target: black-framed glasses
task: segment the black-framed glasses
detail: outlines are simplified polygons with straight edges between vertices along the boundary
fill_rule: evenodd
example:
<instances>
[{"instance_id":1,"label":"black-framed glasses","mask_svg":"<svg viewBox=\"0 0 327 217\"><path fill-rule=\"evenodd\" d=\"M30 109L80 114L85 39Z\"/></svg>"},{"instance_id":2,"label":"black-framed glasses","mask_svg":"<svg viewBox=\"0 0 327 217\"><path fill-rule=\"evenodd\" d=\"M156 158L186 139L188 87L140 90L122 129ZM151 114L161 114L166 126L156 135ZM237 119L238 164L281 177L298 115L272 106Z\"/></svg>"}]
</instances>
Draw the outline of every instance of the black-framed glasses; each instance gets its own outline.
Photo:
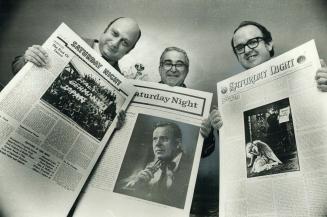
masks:
<instances>
[{"instance_id":1,"label":"black-framed glasses","mask_svg":"<svg viewBox=\"0 0 327 217\"><path fill-rule=\"evenodd\" d=\"M174 64L170 62L163 62L162 65L165 70L171 70L174 65L176 69L179 70L184 70L186 68L186 64L181 62L179 62L175 64Z\"/></svg>"},{"instance_id":2,"label":"black-framed glasses","mask_svg":"<svg viewBox=\"0 0 327 217\"><path fill-rule=\"evenodd\" d=\"M234 47L236 53L239 54L243 54L245 51L245 46L246 46L251 49L252 49L256 48L259 44L259 43L261 40L264 41L264 38L262 37L256 37L251 39L250 39L244 44L238 44L238 45Z\"/></svg>"}]
</instances>

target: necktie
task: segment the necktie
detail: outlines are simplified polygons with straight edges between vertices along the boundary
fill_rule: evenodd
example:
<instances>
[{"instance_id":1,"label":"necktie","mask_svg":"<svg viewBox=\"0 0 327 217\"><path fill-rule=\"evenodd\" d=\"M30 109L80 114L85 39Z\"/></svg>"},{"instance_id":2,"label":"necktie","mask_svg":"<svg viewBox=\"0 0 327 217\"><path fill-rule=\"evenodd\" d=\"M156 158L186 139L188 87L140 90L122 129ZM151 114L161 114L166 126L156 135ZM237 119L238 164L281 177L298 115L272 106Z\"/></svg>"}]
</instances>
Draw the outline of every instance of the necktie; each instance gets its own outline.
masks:
<instances>
[{"instance_id":1,"label":"necktie","mask_svg":"<svg viewBox=\"0 0 327 217\"><path fill-rule=\"evenodd\" d=\"M161 169L160 167L162 173L159 181L159 186L160 186L164 189L168 189L172 186L173 182L173 169L174 169L176 164L174 162L170 162L170 163L162 165Z\"/></svg>"}]
</instances>

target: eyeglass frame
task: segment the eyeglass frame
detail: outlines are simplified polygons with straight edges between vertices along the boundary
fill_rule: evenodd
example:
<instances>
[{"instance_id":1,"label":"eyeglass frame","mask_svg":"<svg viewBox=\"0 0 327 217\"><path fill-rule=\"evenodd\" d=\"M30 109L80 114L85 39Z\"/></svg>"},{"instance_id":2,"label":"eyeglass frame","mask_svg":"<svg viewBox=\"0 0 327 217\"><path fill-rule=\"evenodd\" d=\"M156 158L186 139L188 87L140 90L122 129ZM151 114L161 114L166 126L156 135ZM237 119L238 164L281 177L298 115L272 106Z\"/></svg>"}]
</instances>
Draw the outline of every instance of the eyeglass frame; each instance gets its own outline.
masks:
<instances>
[{"instance_id":1,"label":"eyeglass frame","mask_svg":"<svg viewBox=\"0 0 327 217\"><path fill-rule=\"evenodd\" d=\"M177 69L178 71L186 69L188 66L187 64L181 61L181 63L178 63L174 64L170 62L163 61L162 63L161 61L161 66L166 70L171 70L173 67L174 65L176 70ZM165 63L167 64L171 64L171 67L169 68L165 68ZM177 67L178 64L183 65L184 68L182 69Z\"/></svg>"},{"instance_id":2,"label":"eyeglass frame","mask_svg":"<svg viewBox=\"0 0 327 217\"><path fill-rule=\"evenodd\" d=\"M234 51L235 49L236 54L241 54L245 53L245 48L246 46L251 49L253 49L259 46L260 40L264 41L265 42L266 42L264 37L255 37L250 39L245 43L246 44L241 43L236 46L234 46ZM256 40L256 43L258 43L254 46L253 47L249 46L249 42L252 40ZM236 47L240 46L240 45L244 46L242 48L242 52L238 52Z\"/></svg>"}]
</instances>

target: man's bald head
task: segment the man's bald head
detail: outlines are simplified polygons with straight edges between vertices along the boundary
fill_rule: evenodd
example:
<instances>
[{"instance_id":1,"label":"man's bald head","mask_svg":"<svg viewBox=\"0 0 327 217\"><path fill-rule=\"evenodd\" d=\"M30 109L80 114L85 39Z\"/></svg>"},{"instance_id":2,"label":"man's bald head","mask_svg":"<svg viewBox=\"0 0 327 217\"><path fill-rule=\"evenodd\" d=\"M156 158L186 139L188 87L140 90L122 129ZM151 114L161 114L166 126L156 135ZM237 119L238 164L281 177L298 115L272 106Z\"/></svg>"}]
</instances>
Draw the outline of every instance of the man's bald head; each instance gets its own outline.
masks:
<instances>
[{"instance_id":1,"label":"man's bald head","mask_svg":"<svg viewBox=\"0 0 327 217\"><path fill-rule=\"evenodd\" d=\"M120 17L110 22L103 33L101 35L99 41L99 48L102 55L105 58L110 62L115 62L119 60L131 50L134 48L141 35L141 31L138 24L134 19L125 17Z\"/></svg>"}]
</instances>

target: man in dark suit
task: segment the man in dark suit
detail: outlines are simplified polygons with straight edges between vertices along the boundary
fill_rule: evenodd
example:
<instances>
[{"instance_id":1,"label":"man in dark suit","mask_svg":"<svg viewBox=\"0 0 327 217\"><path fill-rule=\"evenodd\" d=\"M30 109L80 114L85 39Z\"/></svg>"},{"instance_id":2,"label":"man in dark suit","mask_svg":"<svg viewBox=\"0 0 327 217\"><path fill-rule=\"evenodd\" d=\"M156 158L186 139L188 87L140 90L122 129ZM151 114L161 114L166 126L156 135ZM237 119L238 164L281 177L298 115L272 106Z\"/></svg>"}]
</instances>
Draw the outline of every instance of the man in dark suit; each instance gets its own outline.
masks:
<instances>
[{"instance_id":1,"label":"man in dark suit","mask_svg":"<svg viewBox=\"0 0 327 217\"><path fill-rule=\"evenodd\" d=\"M244 69L249 69L259 65L269 60L274 57L274 49L272 36L269 30L264 26L259 23L252 21L242 21L239 25L234 31L233 36L231 40L231 45L234 53L238 61ZM315 78L318 89L323 92L327 92L327 66L324 60L320 59L322 67L317 70Z\"/></svg>"},{"instance_id":2,"label":"man in dark suit","mask_svg":"<svg viewBox=\"0 0 327 217\"><path fill-rule=\"evenodd\" d=\"M100 36L99 39L89 39L83 38L87 44L91 46L95 50L112 66L119 72L121 73L118 63L118 61L132 50L135 46L141 36L141 31L137 23L134 19L126 17L120 17L111 21ZM32 63L39 67L43 67L49 64L48 52L39 45L33 45L30 47L28 47L24 54L16 57L12 63L12 72L14 75L28 62ZM121 128L124 123L125 117L125 113L122 109L118 114L118 120L116 126L117 129Z\"/></svg>"},{"instance_id":3,"label":"man in dark suit","mask_svg":"<svg viewBox=\"0 0 327 217\"><path fill-rule=\"evenodd\" d=\"M160 83L165 84L171 86L187 87L184 82L188 74L189 70L189 59L187 53L183 49L176 47L167 47L162 53L160 59L159 68L159 72L161 79ZM221 115L217 109L213 109L209 116L202 122L201 126L200 131L204 138L204 142L202 154L202 157L206 157L212 153L215 147L215 139L213 133L214 129L219 130L222 125Z\"/></svg>"},{"instance_id":4,"label":"man in dark suit","mask_svg":"<svg viewBox=\"0 0 327 217\"><path fill-rule=\"evenodd\" d=\"M111 65L120 72L120 69L118 65L118 61L132 50L135 46L139 39L141 35L141 31L136 21L131 18L123 17L119 17L110 22L104 31L100 36L99 39L83 39L94 49ZM20 56L16 57L12 64L12 71L14 75L24 66L26 62L31 62L40 67L42 67L48 64L48 55L45 49L44 49L39 45L33 45L30 47L28 47L24 54Z\"/></svg>"},{"instance_id":5,"label":"man in dark suit","mask_svg":"<svg viewBox=\"0 0 327 217\"><path fill-rule=\"evenodd\" d=\"M190 62L186 51L178 47L167 47L162 53L160 57L159 67L159 71L161 79L159 83L167 84L168 85L174 87L174 86L187 87L184 81L188 75ZM215 129L218 131L222 125L222 120L218 109L214 108L210 113L209 117L208 117L203 120L200 128L200 132L204 138L202 153L202 157L207 157L214 151L215 147L216 140L214 134ZM208 207L216 207L217 202L216 197L211 195L219 194L216 188L217 193L213 192L209 197L209 201L204 199L208 198L202 196L206 195L206 190L212 192L212 189L208 188L209 185L201 185L201 180L211 180L211 177L204 177L198 176L197 181L195 187L194 196L192 204L191 213L195 213L199 214L206 213L210 212Z\"/></svg>"},{"instance_id":6,"label":"man in dark suit","mask_svg":"<svg viewBox=\"0 0 327 217\"><path fill-rule=\"evenodd\" d=\"M147 164L145 168L137 173L125 186L125 188L129 188L134 190L132 195L138 197L163 204L180 208L184 208L185 201L193 162L193 159L189 158L182 150L182 132L177 124L170 122L166 122L162 123L158 123L155 127L153 131L152 145L154 154L154 160Z\"/></svg>"}]
</instances>

